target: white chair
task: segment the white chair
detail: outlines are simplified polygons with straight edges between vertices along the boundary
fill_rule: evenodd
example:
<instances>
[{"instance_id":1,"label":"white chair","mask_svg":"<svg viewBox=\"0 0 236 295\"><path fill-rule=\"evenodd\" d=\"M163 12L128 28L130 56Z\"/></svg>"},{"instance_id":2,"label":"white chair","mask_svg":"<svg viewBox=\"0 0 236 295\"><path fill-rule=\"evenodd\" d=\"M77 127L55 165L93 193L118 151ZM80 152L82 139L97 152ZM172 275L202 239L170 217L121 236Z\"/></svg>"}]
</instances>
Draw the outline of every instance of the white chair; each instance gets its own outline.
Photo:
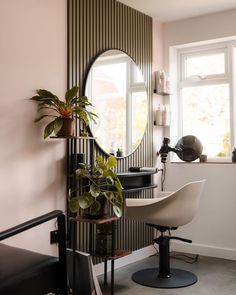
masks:
<instances>
[{"instance_id":1,"label":"white chair","mask_svg":"<svg viewBox=\"0 0 236 295\"><path fill-rule=\"evenodd\" d=\"M191 285L197 282L197 278L195 274L181 269L170 268L169 243L170 239L176 239L190 243L193 241L168 235L163 235L165 231L175 230L180 226L187 224L193 219L197 211L201 194L205 181L204 179L199 181L191 182L185 185L175 192L159 192L157 198L147 199L126 199L126 218L136 220L142 221L153 227L161 232L161 235L153 241L159 244L159 269L155 268L141 270L133 274L132 279L136 282L142 285L158 288L177 288Z\"/></svg>"}]
</instances>

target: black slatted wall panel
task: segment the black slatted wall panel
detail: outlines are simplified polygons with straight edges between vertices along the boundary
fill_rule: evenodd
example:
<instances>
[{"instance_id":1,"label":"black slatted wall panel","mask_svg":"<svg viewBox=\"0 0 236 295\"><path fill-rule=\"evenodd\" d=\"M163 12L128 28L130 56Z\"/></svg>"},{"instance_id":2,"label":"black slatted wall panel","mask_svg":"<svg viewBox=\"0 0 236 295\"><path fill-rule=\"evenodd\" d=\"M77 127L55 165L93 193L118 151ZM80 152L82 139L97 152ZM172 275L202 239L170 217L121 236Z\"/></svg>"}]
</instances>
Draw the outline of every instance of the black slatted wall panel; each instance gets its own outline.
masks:
<instances>
[{"instance_id":1,"label":"black slatted wall panel","mask_svg":"<svg viewBox=\"0 0 236 295\"><path fill-rule=\"evenodd\" d=\"M68 86L80 85L80 95L84 94L85 80L90 67L98 55L103 51L114 48L122 50L132 57L141 70L143 74L146 84L148 93L149 117L145 134L141 144L137 150L131 155L125 158L118 160L118 171L127 171L130 166L153 166L152 137L152 98L151 75L152 71L151 67L152 61L152 19L149 17L115 0L68 0ZM123 216L118 223L117 236L117 244L118 248L127 248L131 250L135 250L146 246L152 244L152 231L144 224L140 222L128 221ZM78 240L79 248L84 251L88 251L88 235L89 227L81 224L78 228ZM91 142L87 141L78 141L74 145L69 147L69 152L82 152L89 155ZM140 193L135 193L129 194L129 197L144 198L148 198L152 197L152 190L147 190ZM95 146L94 155L103 153Z\"/></svg>"}]
</instances>

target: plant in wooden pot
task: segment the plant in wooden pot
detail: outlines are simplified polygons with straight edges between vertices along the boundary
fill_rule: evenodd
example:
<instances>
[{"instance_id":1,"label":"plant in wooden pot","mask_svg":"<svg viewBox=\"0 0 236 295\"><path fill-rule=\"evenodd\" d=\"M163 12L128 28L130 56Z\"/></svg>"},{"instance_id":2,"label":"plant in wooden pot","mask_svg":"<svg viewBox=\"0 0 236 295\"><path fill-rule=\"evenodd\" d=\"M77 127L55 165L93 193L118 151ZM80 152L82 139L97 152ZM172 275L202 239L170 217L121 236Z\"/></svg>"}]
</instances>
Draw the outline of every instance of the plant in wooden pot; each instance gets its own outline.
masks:
<instances>
[{"instance_id":1,"label":"plant in wooden pot","mask_svg":"<svg viewBox=\"0 0 236 295\"><path fill-rule=\"evenodd\" d=\"M85 126L87 126L90 119L94 121L94 117L98 116L92 112L89 111L85 108L92 105L86 96L77 97L79 89L76 85L71 88L65 94L65 100L59 99L56 95L49 91L44 89L39 89L35 91L37 95L30 98L38 103L38 115L34 122L38 122L46 117L50 117L54 119L48 123L45 128L44 133L44 138L46 138L54 132L57 136L63 137L69 137L74 135L74 118L78 118L84 122Z\"/></svg>"},{"instance_id":2,"label":"plant in wooden pot","mask_svg":"<svg viewBox=\"0 0 236 295\"><path fill-rule=\"evenodd\" d=\"M80 168L76 170L76 176L82 186L83 190L78 196L71 197L71 194L69 194L69 208L73 213L77 212L82 208L82 213L84 217L91 218L99 218L106 215L107 205L110 203L116 216L119 217L122 215L122 206L123 202L122 189L123 189L119 179L114 169L117 165L117 161L114 156L110 156L107 160L103 160L102 156L97 156L95 166L91 167L85 164L80 164Z\"/></svg>"}]
</instances>

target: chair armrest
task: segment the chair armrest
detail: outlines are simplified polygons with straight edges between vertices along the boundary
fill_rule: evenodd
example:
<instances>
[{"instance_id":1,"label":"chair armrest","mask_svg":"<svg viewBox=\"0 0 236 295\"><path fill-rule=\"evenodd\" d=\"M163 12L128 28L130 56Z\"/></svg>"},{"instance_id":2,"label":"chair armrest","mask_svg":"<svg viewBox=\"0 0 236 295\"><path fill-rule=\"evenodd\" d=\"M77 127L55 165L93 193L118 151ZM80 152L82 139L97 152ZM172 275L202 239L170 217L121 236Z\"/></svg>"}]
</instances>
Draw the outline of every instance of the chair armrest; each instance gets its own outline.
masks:
<instances>
[{"instance_id":1,"label":"chair armrest","mask_svg":"<svg viewBox=\"0 0 236 295\"><path fill-rule=\"evenodd\" d=\"M157 196L155 197L160 198L166 197L174 193L174 191L158 191Z\"/></svg>"},{"instance_id":2,"label":"chair armrest","mask_svg":"<svg viewBox=\"0 0 236 295\"><path fill-rule=\"evenodd\" d=\"M35 218L25 222L13 227L6 230L0 232L0 241L10 237L27 230L41 224L46 222L50 220L58 217L62 215L64 213L60 210L55 210L50 212Z\"/></svg>"}]
</instances>

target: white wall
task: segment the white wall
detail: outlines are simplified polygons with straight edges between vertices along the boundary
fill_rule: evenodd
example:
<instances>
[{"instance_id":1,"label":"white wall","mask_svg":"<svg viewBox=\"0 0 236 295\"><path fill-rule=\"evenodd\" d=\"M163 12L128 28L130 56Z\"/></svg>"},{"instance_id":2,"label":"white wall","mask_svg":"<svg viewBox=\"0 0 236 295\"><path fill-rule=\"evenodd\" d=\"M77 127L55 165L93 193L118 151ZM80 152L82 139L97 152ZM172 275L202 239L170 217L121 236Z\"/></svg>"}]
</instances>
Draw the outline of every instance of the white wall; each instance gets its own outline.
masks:
<instances>
[{"instance_id":1,"label":"white wall","mask_svg":"<svg viewBox=\"0 0 236 295\"><path fill-rule=\"evenodd\" d=\"M227 164L205 164L173 163L167 165L167 175L165 185L165 190L175 190L186 183L190 181L205 179L207 180L203 192L198 213L192 222L178 229L176 235L194 240L192 244L177 243L173 249L196 253L211 256L227 258L236 260L236 233L235 229L236 219L236 199L235 195L236 189L236 183L235 179L236 171L236 165L231 163Z\"/></svg>"},{"instance_id":2,"label":"white wall","mask_svg":"<svg viewBox=\"0 0 236 295\"><path fill-rule=\"evenodd\" d=\"M66 87L66 28L66 0L0 0L0 127L0 230L2 230L55 209L65 209L65 178L64 174L65 141L43 140L43 124L33 122L36 114L36 104L27 99L34 95L34 90L40 88L46 88L60 96L64 94ZM50 223L35 230L19 235L15 238L9 240L12 244L48 253L54 252L55 248L49 245L49 228L54 228L54 223Z\"/></svg>"},{"instance_id":3,"label":"white wall","mask_svg":"<svg viewBox=\"0 0 236 295\"><path fill-rule=\"evenodd\" d=\"M181 164L173 163L167 165L167 175L165 185L166 190L176 189L188 181L205 178L207 180L200 207L198 214L194 221L178 230L180 235L187 238L188 237L193 239L193 245L188 245L181 243L175 244L175 249L213 256L229 258L236 260L236 233L235 229L236 219L236 199L235 195L236 189L236 184L235 180L236 172L236 166L233 164ZM213 39L236 36L236 10L225 12L168 23L163 25L163 32L164 44L163 42L165 67L168 69L169 63L169 50L171 46Z\"/></svg>"},{"instance_id":4,"label":"white wall","mask_svg":"<svg viewBox=\"0 0 236 295\"><path fill-rule=\"evenodd\" d=\"M162 46L159 45L164 43L163 42L163 24L155 20L153 20L153 73L158 70L163 69L163 50ZM160 137L161 139L164 135L164 131L165 131L162 127L158 126L153 126L153 147L154 163L154 167L159 167L160 165L160 160L156 155L157 152L160 148L161 144ZM156 94L153 94L153 120L155 117L155 112L159 104L163 104L164 102L163 97L160 96ZM158 174L154 175L154 182L158 184L160 187L160 179L161 175L159 172ZM153 77L153 88L155 84L154 79L154 74Z\"/></svg>"},{"instance_id":5,"label":"white wall","mask_svg":"<svg viewBox=\"0 0 236 295\"><path fill-rule=\"evenodd\" d=\"M210 40L227 37L236 36L236 9L233 10L196 17L168 23L163 24L163 35L164 41L163 45L164 51L164 63L167 70L168 68L168 57L169 47L184 44L195 42Z\"/></svg>"}]
</instances>

